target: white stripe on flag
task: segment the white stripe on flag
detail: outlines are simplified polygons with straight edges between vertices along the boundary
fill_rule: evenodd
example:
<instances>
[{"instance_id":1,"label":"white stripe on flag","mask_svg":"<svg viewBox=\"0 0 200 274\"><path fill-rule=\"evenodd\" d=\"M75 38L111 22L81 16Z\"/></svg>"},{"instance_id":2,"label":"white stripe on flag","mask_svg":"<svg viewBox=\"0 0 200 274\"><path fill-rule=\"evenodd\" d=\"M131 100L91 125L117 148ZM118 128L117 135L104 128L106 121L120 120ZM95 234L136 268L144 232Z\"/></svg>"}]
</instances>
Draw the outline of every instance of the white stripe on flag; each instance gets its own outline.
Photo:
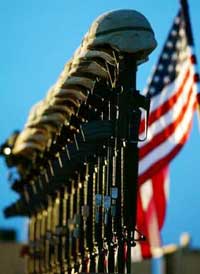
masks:
<instances>
[{"instance_id":1,"label":"white stripe on flag","mask_svg":"<svg viewBox=\"0 0 200 274\"><path fill-rule=\"evenodd\" d=\"M193 109L196 98L196 94L194 92L193 95L188 105L187 111L186 111L182 120L178 125L172 135L168 137L165 141L147 154L148 155L141 160L140 159L139 166L139 175L140 175L146 171L151 165L160 160L168 154L179 143L184 134L188 131L193 115Z\"/></svg>"},{"instance_id":2,"label":"white stripe on flag","mask_svg":"<svg viewBox=\"0 0 200 274\"><path fill-rule=\"evenodd\" d=\"M151 99L151 112L157 109L157 107L162 105L163 104L167 101L168 101L170 97L174 95L179 87L180 87L182 82L183 82L185 76L188 69L191 68L191 61L189 60L187 60L183 65L181 69L181 72L175 80L176 81L174 81L166 86L165 86L163 90Z\"/></svg>"},{"instance_id":3,"label":"white stripe on flag","mask_svg":"<svg viewBox=\"0 0 200 274\"><path fill-rule=\"evenodd\" d=\"M145 146L145 144L152 140L153 137L160 132L161 132L169 125L175 120L176 120L180 113L181 113L183 106L187 103L188 97L188 95L193 84L193 77L190 77L187 82L188 83L184 86L183 93L179 97L176 103L170 108L168 112L155 121L153 124L148 127L148 132L147 141L145 142L141 142L140 144L140 148L144 146Z\"/></svg>"}]
</instances>

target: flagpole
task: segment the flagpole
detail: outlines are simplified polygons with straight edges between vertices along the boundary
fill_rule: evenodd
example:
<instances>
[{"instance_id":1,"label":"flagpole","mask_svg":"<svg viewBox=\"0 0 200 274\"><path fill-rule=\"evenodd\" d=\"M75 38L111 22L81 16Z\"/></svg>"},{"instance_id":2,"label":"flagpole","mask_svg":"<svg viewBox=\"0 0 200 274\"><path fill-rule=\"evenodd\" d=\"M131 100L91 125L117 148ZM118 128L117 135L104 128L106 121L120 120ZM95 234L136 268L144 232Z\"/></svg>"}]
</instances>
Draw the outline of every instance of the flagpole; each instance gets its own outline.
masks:
<instances>
[{"instance_id":1,"label":"flagpole","mask_svg":"<svg viewBox=\"0 0 200 274\"><path fill-rule=\"evenodd\" d=\"M180 2L183 14L185 21L185 27L187 35L188 43L193 49L193 57L192 55L193 62L196 66L196 71L194 79L197 84L198 84L197 97L197 114L199 130L200 132L200 94L199 75L197 65L197 59L194 50L194 40L193 35L190 18L188 2L187 0L180 0Z\"/></svg>"},{"instance_id":2,"label":"flagpole","mask_svg":"<svg viewBox=\"0 0 200 274\"><path fill-rule=\"evenodd\" d=\"M188 40L188 44L193 46L194 44L194 42L192 30L190 18L188 2L187 0L180 0L180 2L182 10L186 25L185 26L186 31Z\"/></svg>"}]
</instances>

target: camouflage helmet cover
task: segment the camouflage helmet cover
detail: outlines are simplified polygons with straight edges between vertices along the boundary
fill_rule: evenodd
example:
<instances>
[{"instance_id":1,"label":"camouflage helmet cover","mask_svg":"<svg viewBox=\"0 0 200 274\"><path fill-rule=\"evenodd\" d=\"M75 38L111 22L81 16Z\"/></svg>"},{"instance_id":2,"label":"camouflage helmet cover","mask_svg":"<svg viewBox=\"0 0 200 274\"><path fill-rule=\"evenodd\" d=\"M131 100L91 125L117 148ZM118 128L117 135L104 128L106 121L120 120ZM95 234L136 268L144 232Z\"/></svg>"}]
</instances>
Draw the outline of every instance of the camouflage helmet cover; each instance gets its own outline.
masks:
<instances>
[{"instance_id":1,"label":"camouflage helmet cover","mask_svg":"<svg viewBox=\"0 0 200 274\"><path fill-rule=\"evenodd\" d=\"M137 54L137 58L138 60L147 58L149 54L153 51L157 44L154 35L154 33L150 24L146 18L140 13L134 10L124 10L119 10L108 12L99 16L93 23L85 37L85 43L87 47L93 46L91 47L99 46L107 44L116 49L123 52Z\"/></svg>"}]
</instances>

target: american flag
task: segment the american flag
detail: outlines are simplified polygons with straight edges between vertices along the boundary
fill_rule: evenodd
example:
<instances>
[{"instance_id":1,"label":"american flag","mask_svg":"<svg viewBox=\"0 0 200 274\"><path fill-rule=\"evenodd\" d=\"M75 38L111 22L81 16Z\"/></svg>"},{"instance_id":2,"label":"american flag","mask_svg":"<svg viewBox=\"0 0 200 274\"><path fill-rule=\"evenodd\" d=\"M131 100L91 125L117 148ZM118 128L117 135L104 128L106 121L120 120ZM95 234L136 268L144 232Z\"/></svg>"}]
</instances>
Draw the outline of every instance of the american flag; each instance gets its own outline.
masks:
<instances>
[{"instance_id":1,"label":"american flag","mask_svg":"<svg viewBox=\"0 0 200 274\"><path fill-rule=\"evenodd\" d=\"M156 250L161 246L160 231L164 222L166 205L168 197L169 180L168 175L168 166L171 160L176 156L188 139L192 123L193 116L197 103L197 83L199 79L196 72L196 60L193 49L193 43L192 34L188 32L188 22L182 7L175 18L152 76L146 88L146 93L151 97L151 104L148 128L148 136L147 141L140 143L139 179L138 202L137 225L138 230L144 234L147 239L136 246L133 250L133 262L144 258L148 258L156 254ZM142 119L140 133L143 136L145 129L145 123Z\"/></svg>"}]
</instances>

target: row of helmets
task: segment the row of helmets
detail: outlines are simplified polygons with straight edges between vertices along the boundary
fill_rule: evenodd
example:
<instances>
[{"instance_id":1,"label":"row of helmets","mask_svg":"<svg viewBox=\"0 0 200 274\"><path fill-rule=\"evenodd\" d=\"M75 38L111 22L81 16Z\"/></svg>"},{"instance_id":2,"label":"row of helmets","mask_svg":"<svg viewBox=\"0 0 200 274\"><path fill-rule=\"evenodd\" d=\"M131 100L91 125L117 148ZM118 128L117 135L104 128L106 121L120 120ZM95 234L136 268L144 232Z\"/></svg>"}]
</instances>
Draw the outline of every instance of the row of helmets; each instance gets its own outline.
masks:
<instances>
[{"instance_id":1,"label":"row of helmets","mask_svg":"<svg viewBox=\"0 0 200 274\"><path fill-rule=\"evenodd\" d=\"M16 139L12 153L17 156L22 156L32 161L34 160L38 152L42 153L49 148L56 135L59 135L63 125L69 125L71 116L76 114L81 104L87 100L87 96L94 87L95 83L95 77L109 79L108 65L111 65L116 70L118 65L114 52L127 53L134 54L138 64L147 59L150 52L157 46L151 26L145 17L139 12L132 10L118 10L106 13L100 16L94 21L89 30L84 37L80 46L75 52L71 60L65 66L56 83L51 87L46 96L45 99L33 106L30 112L26 123L23 129ZM83 75L87 72L87 77Z\"/></svg>"}]
</instances>

